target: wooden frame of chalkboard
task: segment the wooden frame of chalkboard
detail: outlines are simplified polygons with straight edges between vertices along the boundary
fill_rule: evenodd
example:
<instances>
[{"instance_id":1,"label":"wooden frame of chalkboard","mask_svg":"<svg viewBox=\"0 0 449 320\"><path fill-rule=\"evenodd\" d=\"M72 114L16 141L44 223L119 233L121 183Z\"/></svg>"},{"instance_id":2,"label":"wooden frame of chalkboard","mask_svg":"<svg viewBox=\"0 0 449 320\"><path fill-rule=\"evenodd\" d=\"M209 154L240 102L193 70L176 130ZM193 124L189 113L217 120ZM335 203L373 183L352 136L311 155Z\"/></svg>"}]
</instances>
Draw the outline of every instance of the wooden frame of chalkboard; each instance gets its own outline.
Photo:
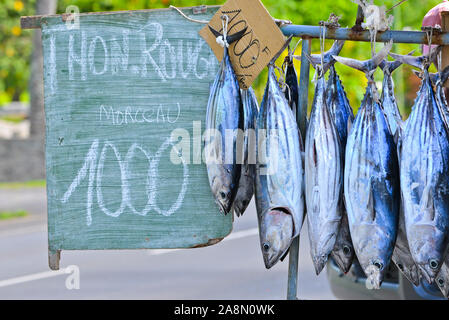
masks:
<instances>
[{"instance_id":1,"label":"wooden frame of chalkboard","mask_svg":"<svg viewBox=\"0 0 449 320\"><path fill-rule=\"evenodd\" d=\"M59 269L60 250L148 249L161 248L192 248L216 244L232 231L232 215L222 216L210 191L205 164L202 160L202 139L209 89L218 69L218 63L212 51L198 33L202 25L189 21L172 9L147 10L22 17L21 24L23 28L41 28L44 57L44 76L45 98L49 261L50 269ZM207 22L220 7L181 8L185 14Z\"/></svg>"}]
</instances>

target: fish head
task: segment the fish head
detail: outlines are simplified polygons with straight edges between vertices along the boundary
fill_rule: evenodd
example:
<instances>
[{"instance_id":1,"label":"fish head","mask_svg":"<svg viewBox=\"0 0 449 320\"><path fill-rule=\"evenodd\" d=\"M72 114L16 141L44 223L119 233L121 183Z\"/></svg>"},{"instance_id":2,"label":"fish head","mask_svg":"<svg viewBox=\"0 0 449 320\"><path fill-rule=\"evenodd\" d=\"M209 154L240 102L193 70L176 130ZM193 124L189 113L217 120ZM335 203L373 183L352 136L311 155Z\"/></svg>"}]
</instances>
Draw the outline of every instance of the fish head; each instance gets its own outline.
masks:
<instances>
[{"instance_id":1,"label":"fish head","mask_svg":"<svg viewBox=\"0 0 449 320\"><path fill-rule=\"evenodd\" d=\"M263 215L260 227L260 240L263 258L266 268L269 269L277 263L285 254L289 248L293 239L294 225L292 216L284 210L276 208L268 211L265 215Z\"/></svg>"},{"instance_id":2,"label":"fish head","mask_svg":"<svg viewBox=\"0 0 449 320\"><path fill-rule=\"evenodd\" d=\"M335 262L341 270L345 273L349 272L350 268L351 268L355 253L354 250L352 243L348 241L343 241L339 247L334 249L332 253L332 256Z\"/></svg>"},{"instance_id":3,"label":"fish head","mask_svg":"<svg viewBox=\"0 0 449 320\"><path fill-rule=\"evenodd\" d=\"M216 202L219 207L220 211L224 214L226 214L230 212L234 200L235 192L235 184L232 175L230 171L226 169L217 172L218 174L212 179L211 188L213 194Z\"/></svg>"},{"instance_id":4,"label":"fish head","mask_svg":"<svg viewBox=\"0 0 449 320\"><path fill-rule=\"evenodd\" d=\"M373 289L379 289L384 277L385 272L389 265L391 256L393 251L394 241L393 242L384 229L377 225L362 225L355 229L353 240L357 253L358 259L368 279L368 282Z\"/></svg>"},{"instance_id":5,"label":"fish head","mask_svg":"<svg viewBox=\"0 0 449 320\"><path fill-rule=\"evenodd\" d=\"M396 259L395 263L397 267L405 276L410 282L416 286L419 286L420 282L420 273L418 267L413 263L408 263L400 258L396 258Z\"/></svg>"},{"instance_id":6,"label":"fish head","mask_svg":"<svg viewBox=\"0 0 449 320\"><path fill-rule=\"evenodd\" d=\"M448 299L449 297L449 271L446 266L443 266L442 271L443 271L443 267L444 268L447 268L442 272L439 273L436 279L436 283L445 297Z\"/></svg>"},{"instance_id":7,"label":"fish head","mask_svg":"<svg viewBox=\"0 0 449 320\"><path fill-rule=\"evenodd\" d=\"M408 231L408 238L412 255L415 262L423 278L430 284L434 282L439 272L444 260L445 246L444 247L445 239L445 235L433 226L421 224L419 225L412 225Z\"/></svg>"},{"instance_id":8,"label":"fish head","mask_svg":"<svg viewBox=\"0 0 449 320\"><path fill-rule=\"evenodd\" d=\"M423 263L417 263L417 264L422 276L424 277L429 284L433 283L437 277L439 270L441 266L441 261L436 258L430 258L427 262Z\"/></svg>"}]
</instances>

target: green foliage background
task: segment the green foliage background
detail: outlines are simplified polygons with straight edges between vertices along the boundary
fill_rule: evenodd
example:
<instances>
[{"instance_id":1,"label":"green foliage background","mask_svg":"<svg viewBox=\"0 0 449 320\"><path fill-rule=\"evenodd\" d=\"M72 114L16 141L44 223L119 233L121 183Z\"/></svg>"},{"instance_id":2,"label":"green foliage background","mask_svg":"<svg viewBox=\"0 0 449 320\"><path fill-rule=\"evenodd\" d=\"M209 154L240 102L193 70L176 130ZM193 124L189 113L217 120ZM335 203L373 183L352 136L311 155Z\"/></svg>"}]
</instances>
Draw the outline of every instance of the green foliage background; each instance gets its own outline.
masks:
<instances>
[{"instance_id":1,"label":"green foliage background","mask_svg":"<svg viewBox=\"0 0 449 320\"><path fill-rule=\"evenodd\" d=\"M35 0L0 0L0 106L12 100L28 100L27 88L29 73L29 62L31 51L31 30L22 30L17 35L17 28L20 24L20 16L32 15L34 11ZM320 20L327 20L331 12L341 16L340 23L344 27L353 25L355 20L357 6L349 0L328 0L324 1L310 0L261 0L273 17L290 20L296 24L317 25ZM168 5L183 6L210 5L220 5L226 1L204 0L100 0L96 1L86 0L58 0L58 13L64 13L67 5L77 5L82 12L126 10L132 10L167 7ZM420 30L423 15L442 0L409 0L393 11L395 18L394 29L399 30L405 29ZM419 82L413 74L408 66L395 73L397 95L403 114L409 113ZM363 74L338 64L337 69L344 84L349 98L355 111L357 110L364 93L364 88L366 81ZM341 55L360 59L368 59L370 55L370 44L366 43L347 42ZM415 49L419 49L418 45L395 45L394 51L403 54ZM266 71L256 81L254 86L260 98L266 79ZM385 5L388 9L400 0L375 0L376 5ZM319 52L319 41L315 40L312 47L315 54ZM379 70L376 76L380 82L383 75ZM327 41L326 48L330 47L332 41ZM313 86L311 86L309 94L313 95ZM299 46L297 54L301 54Z\"/></svg>"}]
</instances>

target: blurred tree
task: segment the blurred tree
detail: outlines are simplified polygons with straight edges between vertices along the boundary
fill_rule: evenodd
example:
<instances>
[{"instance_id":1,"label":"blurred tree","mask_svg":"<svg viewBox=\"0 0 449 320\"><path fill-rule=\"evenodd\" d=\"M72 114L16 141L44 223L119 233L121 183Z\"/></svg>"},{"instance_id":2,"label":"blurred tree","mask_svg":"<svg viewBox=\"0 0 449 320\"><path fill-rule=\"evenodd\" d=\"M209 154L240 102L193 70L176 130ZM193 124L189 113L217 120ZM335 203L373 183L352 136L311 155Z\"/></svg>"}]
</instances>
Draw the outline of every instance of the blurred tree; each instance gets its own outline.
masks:
<instances>
[{"instance_id":1,"label":"blurred tree","mask_svg":"<svg viewBox=\"0 0 449 320\"><path fill-rule=\"evenodd\" d=\"M24 1L12 0L0 0L0 72L0 106L12 100L27 99L26 95L29 75L29 59L31 52L31 31L20 29L20 16L34 14L34 8L35 0Z\"/></svg>"},{"instance_id":2,"label":"blurred tree","mask_svg":"<svg viewBox=\"0 0 449 320\"><path fill-rule=\"evenodd\" d=\"M43 54L41 36L41 29L36 29L33 34L32 45L33 49L31 59L31 67L30 84L29 88L30 92L30 135L41 138L43 139L45 132L44 101L43 74ZM37 0L36 5L36 14L39 15L54 14L56 11L57 0Z\"/></svg>"}]
</instances>

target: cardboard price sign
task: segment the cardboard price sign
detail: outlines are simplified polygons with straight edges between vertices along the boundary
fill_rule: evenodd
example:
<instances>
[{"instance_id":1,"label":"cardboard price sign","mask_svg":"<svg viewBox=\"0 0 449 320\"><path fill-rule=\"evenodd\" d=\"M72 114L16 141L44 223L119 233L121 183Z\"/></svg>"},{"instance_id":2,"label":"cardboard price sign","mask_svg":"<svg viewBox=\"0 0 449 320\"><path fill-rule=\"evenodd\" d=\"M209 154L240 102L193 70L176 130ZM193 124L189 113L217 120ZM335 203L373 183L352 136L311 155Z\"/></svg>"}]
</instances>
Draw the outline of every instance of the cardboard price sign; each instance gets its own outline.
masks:
<instances>
[{"instance_id":1,"label":"cardboard price sign","mask_svg":"<svg viewBox=\"0 0 449 320\"><path fill-rule=\"evenodd\" d=\"M239 40L229 46L229 53L231 62L242 89L248 89L252 84L260 73L283 46L285 42L285 38L271 16L263 5L259 0L229 0L220 8L210 21L209 25L216 30L223 32L222 21L221 17L226 14L229 18L228 29L228 34L231 35L242 30L247 27L245 35ZM222 61L224 50L216 41L217 40L206 25L199 33L206 41L212 49L218 60Z\"/></svg>"}]
</instances>

